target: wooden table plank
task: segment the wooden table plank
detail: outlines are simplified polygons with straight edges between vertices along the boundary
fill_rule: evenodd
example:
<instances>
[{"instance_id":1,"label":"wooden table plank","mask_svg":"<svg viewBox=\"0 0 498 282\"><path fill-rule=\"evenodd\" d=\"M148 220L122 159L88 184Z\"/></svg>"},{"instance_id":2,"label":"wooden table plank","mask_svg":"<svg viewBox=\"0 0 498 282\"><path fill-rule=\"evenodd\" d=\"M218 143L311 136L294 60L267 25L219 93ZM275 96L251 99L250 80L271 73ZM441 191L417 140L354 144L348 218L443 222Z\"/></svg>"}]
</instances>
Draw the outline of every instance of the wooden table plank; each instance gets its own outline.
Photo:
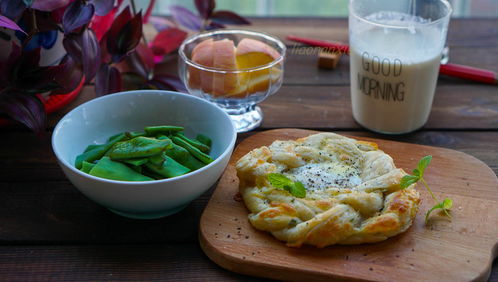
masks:
<instances>
[{"instance_id":1,"label":"wooden table plank","mask_svg":"<svg viewBox=\"0 0 498 282\"><path fill-rule=\"evenodd\" d=\"M72 280L85 281L124 280L147 281L151 280L186 281L262 281L255 278L236 274L223 269L212 262L204 255L197 244L150 244L146 245L114 245L102 246L98 245L76 246L0 246L0 272L4 281L27 281L38 280L65 281ZM498 260L495 260L489 281L498 281Z\"/></svg>"},{"instance_id":2,"label":"wooden table plank","mask_svg":"<svg viewBox=\"0 0 498 282\"><path fill-rule=\"evenodd\" d=\"M362 128L352 119L349 86L290 86L284 85L277 93L261 103L265 116L262 128L293 127L321 129L325 128L344 129L358 129ZM437 86L432 112L429 120L423 130L444 129L498 129L498 87L479 84L466 84L464 85L441 85ZM48 122L49 128L53 128L61 117L71 110L74 106L94 98L93 86L86 86L80 96L72 103L60 111L50 116Z\"/></svg>"},{"instance_id":3,"label":"wooden table plank","mask_svg":"<svg viewBox=\"0 0 498 282\"><path fill-rule=\"evenodd\" d=\"M161 280L176 281L182 280L189 281L193 280L204 281L238 281L242 280L255 281L255 279L224 270L213 263L204 255L197 244L156 244L147 245L71 246L0 246L0 267L1 279L5 281L66 281L70 280L87 281L99 281L116 280L139 281Z\"/></svg>"}]
</instances>

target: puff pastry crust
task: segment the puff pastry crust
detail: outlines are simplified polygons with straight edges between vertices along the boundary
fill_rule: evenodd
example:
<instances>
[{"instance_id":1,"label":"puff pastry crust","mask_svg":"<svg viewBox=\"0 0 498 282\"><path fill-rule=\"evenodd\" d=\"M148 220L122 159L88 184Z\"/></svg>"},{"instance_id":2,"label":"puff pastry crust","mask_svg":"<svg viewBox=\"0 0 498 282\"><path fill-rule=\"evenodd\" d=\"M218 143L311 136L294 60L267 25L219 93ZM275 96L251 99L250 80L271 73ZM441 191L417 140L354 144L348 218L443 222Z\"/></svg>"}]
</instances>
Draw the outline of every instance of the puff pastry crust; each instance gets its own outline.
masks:
<instances>
[{"instance_id":1,"label":"puff pastry crust","mask_svg":"<svg viewBox=\"0 0 498 282\"><path fill-rule=\"evenodd\" d=\"M335 244L355 244L379 242L405 231L412 223L418 210L420 199L414 185L404 189L400 189L399 182L406 173L402 169L396 168L391 157L379 149L375 143L356 140L332 133L320 133L296 140L284 141L276 141L268 147L264 146L253 150L238 160L236 166L240 190L244 203L250 212L249 220L256 229L267 231L280 240L287 242L287 246L296 247L306 244L322 247ZM305 198L296 198L286 191L272 187L266 178L268 173L281 173L292 179L303 183L307 191Z\"/></svg>"}]
</instances>

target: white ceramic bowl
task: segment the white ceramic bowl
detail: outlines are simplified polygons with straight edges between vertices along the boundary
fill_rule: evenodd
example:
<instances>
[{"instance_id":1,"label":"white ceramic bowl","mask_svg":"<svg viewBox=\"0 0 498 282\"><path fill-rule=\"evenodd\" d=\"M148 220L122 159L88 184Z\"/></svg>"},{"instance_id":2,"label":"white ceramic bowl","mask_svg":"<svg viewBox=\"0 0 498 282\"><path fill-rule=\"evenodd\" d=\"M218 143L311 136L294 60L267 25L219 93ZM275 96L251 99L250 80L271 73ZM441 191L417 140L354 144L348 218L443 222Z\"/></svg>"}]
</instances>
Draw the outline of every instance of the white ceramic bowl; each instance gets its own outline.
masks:
<instances>
[{"instance_id":1,"label":"white ceramic bowl","mask_svg":"<svg viewBox=\"0 0 498 282\"><path fill-rule=\"evenodd\" d=\"M118 93L98 98L78 106L61 119L54 130L52 138L52 146L61 168L72 183L87 197L121 215L133 218L156 218L172 214L179 211L210 188L222 174L228 162L236 140L236 131L229 116L221 109L209 102L190 95L169 91L141 90ZM154 181L132 182L108 180L92 176L82 172L74 167L74 162L77 155L81 154L88 145L104 143L107 138L114 134L127 131L138 131L150 125L171 125L184 126L186 136L195 136L198 132L209 136L213 141L211 155L216 161L196 171L174 178Z\"/></svg>"}]
</instances>

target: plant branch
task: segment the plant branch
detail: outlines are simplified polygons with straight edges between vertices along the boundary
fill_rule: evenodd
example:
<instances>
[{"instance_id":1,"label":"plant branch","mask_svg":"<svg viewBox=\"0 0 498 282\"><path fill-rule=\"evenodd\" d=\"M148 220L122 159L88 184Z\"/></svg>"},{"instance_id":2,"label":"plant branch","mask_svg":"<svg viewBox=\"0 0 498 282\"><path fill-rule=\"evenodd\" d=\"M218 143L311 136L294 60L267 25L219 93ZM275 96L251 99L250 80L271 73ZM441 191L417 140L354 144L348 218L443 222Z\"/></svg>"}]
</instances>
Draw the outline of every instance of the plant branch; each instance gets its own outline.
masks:
<instances>
[{"instance_id":1,"label":"plant branch","mask_svg":"<svg viewBox=\"0 0 498 282\"><path fill-rule=\"evenodd\" d=\"M423 177L421 177L420 180L429 192L432 197L436 202L436 204L439 204L440 202L432 191L429 187L427 183ZM442 209L446 215L450 218L451 218L451 216L448 212L443 205Z\"/></svg>"}]
</instances>

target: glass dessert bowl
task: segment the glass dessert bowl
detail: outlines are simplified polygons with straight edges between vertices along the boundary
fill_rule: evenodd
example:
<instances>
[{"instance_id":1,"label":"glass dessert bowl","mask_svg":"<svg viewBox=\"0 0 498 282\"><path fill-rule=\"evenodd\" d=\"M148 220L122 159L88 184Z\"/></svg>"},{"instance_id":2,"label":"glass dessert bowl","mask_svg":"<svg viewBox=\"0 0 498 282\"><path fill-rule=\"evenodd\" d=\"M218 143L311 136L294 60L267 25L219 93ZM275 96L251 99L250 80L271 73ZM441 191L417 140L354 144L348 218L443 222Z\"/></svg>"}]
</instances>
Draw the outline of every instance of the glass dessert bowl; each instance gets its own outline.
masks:
<instances>
[{"instance_id":1,"label":"glass dessert bowl","mask_svg":"<svg viewBox=\"0 0 498 282\"><path fill-rule=\"evenodd\" d=\"M263 117L262 110L256 105L270 95L275 93L281 86L283 81L284 61L286 47L281 41L269 35L257 32L241 30L219 30L194 35L186 39L180 47L179 72L180 76L190 93L208 100L216 104L227 112L231 117L238 132L243 132L251 130L257 127L261 124Z\"/></svg>"}]
</instances>

